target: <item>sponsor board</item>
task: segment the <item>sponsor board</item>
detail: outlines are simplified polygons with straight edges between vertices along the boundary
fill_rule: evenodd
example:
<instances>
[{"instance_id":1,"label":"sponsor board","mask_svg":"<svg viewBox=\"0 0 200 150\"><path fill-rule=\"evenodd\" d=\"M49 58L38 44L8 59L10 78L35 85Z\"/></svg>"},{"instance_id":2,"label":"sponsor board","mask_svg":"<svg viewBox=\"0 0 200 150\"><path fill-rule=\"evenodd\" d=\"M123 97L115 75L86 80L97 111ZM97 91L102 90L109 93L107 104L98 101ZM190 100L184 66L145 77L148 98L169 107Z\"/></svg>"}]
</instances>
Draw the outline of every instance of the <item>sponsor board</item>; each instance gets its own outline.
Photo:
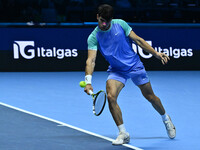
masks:
<instances>
[{"instance_id":1,"label":"sponsor board","mask_svg":"<svg viewBox=\"0 0 200 150\"><path fill-rule=\"evenodd\" d=\"M191 57L193 56L193 52L192 48L175 48L171 46L163 48L164 47L158 46L160 47L152 47L158 52L165 53L167 55L176 59L180 58L181 57ZM134 42L132 45L133 50L137 53L143 58L145 59L149 59L152 58L153 55L148 53L148 55L141 47L137 46ZM152 41L145 41L151 46L152 46Z\"/></svg>"},{"instance_id":2,"label":"sponsor board","mask_svg":"<svg viewBox=\"0 0 200 150\"><path fill-rule=\"evenodd\" d=\"M1 33L0 42L0 71L85 71L85 64L87 57L87 38L94 28L89 27L75 28L14 28L10 27L8 28L0 28L0 35ZM156 28L140 29L134 28L134 30L137 34L145 39L156 51L165 53L171 58L168 64L163 66L161 62L150 54L147 53L138 46L131 42L133 49L140 57L147 71L148 70L200 70L200 65L199 61L200 55L200 45L198 38L200 31L199 29L176 29L164 28L154 29ZM95 70L102 71L106 71L108 67L108 64L103 57L98 53Z\"/></svg>"},{"instance_id":3,"label":"sponsor board","mask_svg":"<svg viewBox=\"0 0 200 150\"><path fill-rule=\"evenodd\" d=\"M18 59L20 58L20 54L23 58L28 59L32 59L38 57L47 57L49 58L54 57L58 59L63 59L65 57L76 57L78 56L78 52L77 49L68 49L58 48L54 47L50 49L51 48L37 47L35 46L35 42L33 41L14 41L13 46L13 51L14 59Z\"/></svg>"}]
</instances>

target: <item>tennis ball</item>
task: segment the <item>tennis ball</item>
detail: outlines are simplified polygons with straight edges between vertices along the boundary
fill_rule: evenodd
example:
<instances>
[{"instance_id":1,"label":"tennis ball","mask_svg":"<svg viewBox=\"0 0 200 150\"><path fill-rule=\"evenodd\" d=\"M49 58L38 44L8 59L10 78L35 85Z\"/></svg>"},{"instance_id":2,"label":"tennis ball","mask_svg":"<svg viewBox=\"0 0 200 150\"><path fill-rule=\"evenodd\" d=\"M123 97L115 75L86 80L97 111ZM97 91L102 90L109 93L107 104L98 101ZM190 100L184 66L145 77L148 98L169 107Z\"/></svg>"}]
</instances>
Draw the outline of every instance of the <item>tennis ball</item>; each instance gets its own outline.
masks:
<instances>
[{"instance_id":1,"label":"tennis ball","mask_svg":"<svg viewBox=\"0 0 200 150\"><path fill-rule=\"evenodd\" d=\"M79 84L81 88L82 86L82 88L86 86L86 82L84 81L80 81L80 83Z\"/></svg>"}]
</instances>

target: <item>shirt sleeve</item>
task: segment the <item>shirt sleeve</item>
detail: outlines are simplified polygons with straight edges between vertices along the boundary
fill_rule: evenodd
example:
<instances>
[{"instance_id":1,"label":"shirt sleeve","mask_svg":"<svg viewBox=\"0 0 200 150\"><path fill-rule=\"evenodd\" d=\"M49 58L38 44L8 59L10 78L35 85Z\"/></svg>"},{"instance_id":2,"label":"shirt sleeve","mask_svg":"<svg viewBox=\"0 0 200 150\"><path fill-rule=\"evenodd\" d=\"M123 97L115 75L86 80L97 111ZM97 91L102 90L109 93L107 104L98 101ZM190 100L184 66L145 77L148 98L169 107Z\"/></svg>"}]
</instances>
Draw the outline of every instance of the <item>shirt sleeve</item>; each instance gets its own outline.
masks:
<instances>
[{"instance_id":1,"label":"shirt sleeve","mask_svg":"<svg viewBox=\"0 0 200 150\"><path fill-rule=\"evenodd\" d=\"M96 37L96 36L93 31L89 36L87 40L88 46L88 50L97 50L98 49L97 46L98 48L97 44L98 46L97 42L98 44Z\"/></svg>"},{"instance_id":2,"label":"shirt sleeve","mask_svg":"<svg viewBox=\"0 0 200 150\"><path fill-rule=\"evenodd\" d=\"M119 23L123 29L127 37L129 35L132 30L132 29L128 24L128 23L121 19L117 19L117 21L116 19L117 23Z\"/></svg>"}]
</instances>

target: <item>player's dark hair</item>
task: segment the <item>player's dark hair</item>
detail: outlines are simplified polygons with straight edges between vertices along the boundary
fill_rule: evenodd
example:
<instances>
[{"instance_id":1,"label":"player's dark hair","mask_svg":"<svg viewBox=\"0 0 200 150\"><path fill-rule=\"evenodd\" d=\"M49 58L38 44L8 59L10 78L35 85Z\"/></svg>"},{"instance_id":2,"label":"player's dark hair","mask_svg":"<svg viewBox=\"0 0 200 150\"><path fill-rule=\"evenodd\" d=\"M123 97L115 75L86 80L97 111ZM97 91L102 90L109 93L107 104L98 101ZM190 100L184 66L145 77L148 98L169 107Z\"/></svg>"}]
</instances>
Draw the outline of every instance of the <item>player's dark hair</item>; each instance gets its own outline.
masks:
<instances>
[{"instance_id":1,"label":"player's dark hair","mask_svg":"<svg viewBox=\"0 0 200 150\"><path fill-rule=\"evenodd\" d=\"M113 12L113 7L107 4L103 4L98 7L98 12L96 13L107 21L109 21L113 18L113 14L114 10Z\"/></svg>"}]
</instances>

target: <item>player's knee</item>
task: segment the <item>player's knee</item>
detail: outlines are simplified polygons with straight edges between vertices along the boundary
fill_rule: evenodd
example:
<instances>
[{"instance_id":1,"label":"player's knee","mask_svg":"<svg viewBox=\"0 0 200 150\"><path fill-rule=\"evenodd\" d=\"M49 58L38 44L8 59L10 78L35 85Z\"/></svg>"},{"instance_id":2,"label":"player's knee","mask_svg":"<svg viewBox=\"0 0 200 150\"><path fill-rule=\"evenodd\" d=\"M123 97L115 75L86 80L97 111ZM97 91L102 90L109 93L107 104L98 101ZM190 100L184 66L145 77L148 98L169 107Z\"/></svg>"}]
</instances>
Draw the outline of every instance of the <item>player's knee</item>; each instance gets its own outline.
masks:
<instances>
[{"instance_id":1,"label":"player's knee","mask_svg":"<svg viewBox=\"0 0 200 150\"><path fill-rule=\"evenodd\" d=\"M108 93L107 96L108 102L111 103L116 103L116 96L112 95L114 94Z\"/></svg>"}]
</instances>

